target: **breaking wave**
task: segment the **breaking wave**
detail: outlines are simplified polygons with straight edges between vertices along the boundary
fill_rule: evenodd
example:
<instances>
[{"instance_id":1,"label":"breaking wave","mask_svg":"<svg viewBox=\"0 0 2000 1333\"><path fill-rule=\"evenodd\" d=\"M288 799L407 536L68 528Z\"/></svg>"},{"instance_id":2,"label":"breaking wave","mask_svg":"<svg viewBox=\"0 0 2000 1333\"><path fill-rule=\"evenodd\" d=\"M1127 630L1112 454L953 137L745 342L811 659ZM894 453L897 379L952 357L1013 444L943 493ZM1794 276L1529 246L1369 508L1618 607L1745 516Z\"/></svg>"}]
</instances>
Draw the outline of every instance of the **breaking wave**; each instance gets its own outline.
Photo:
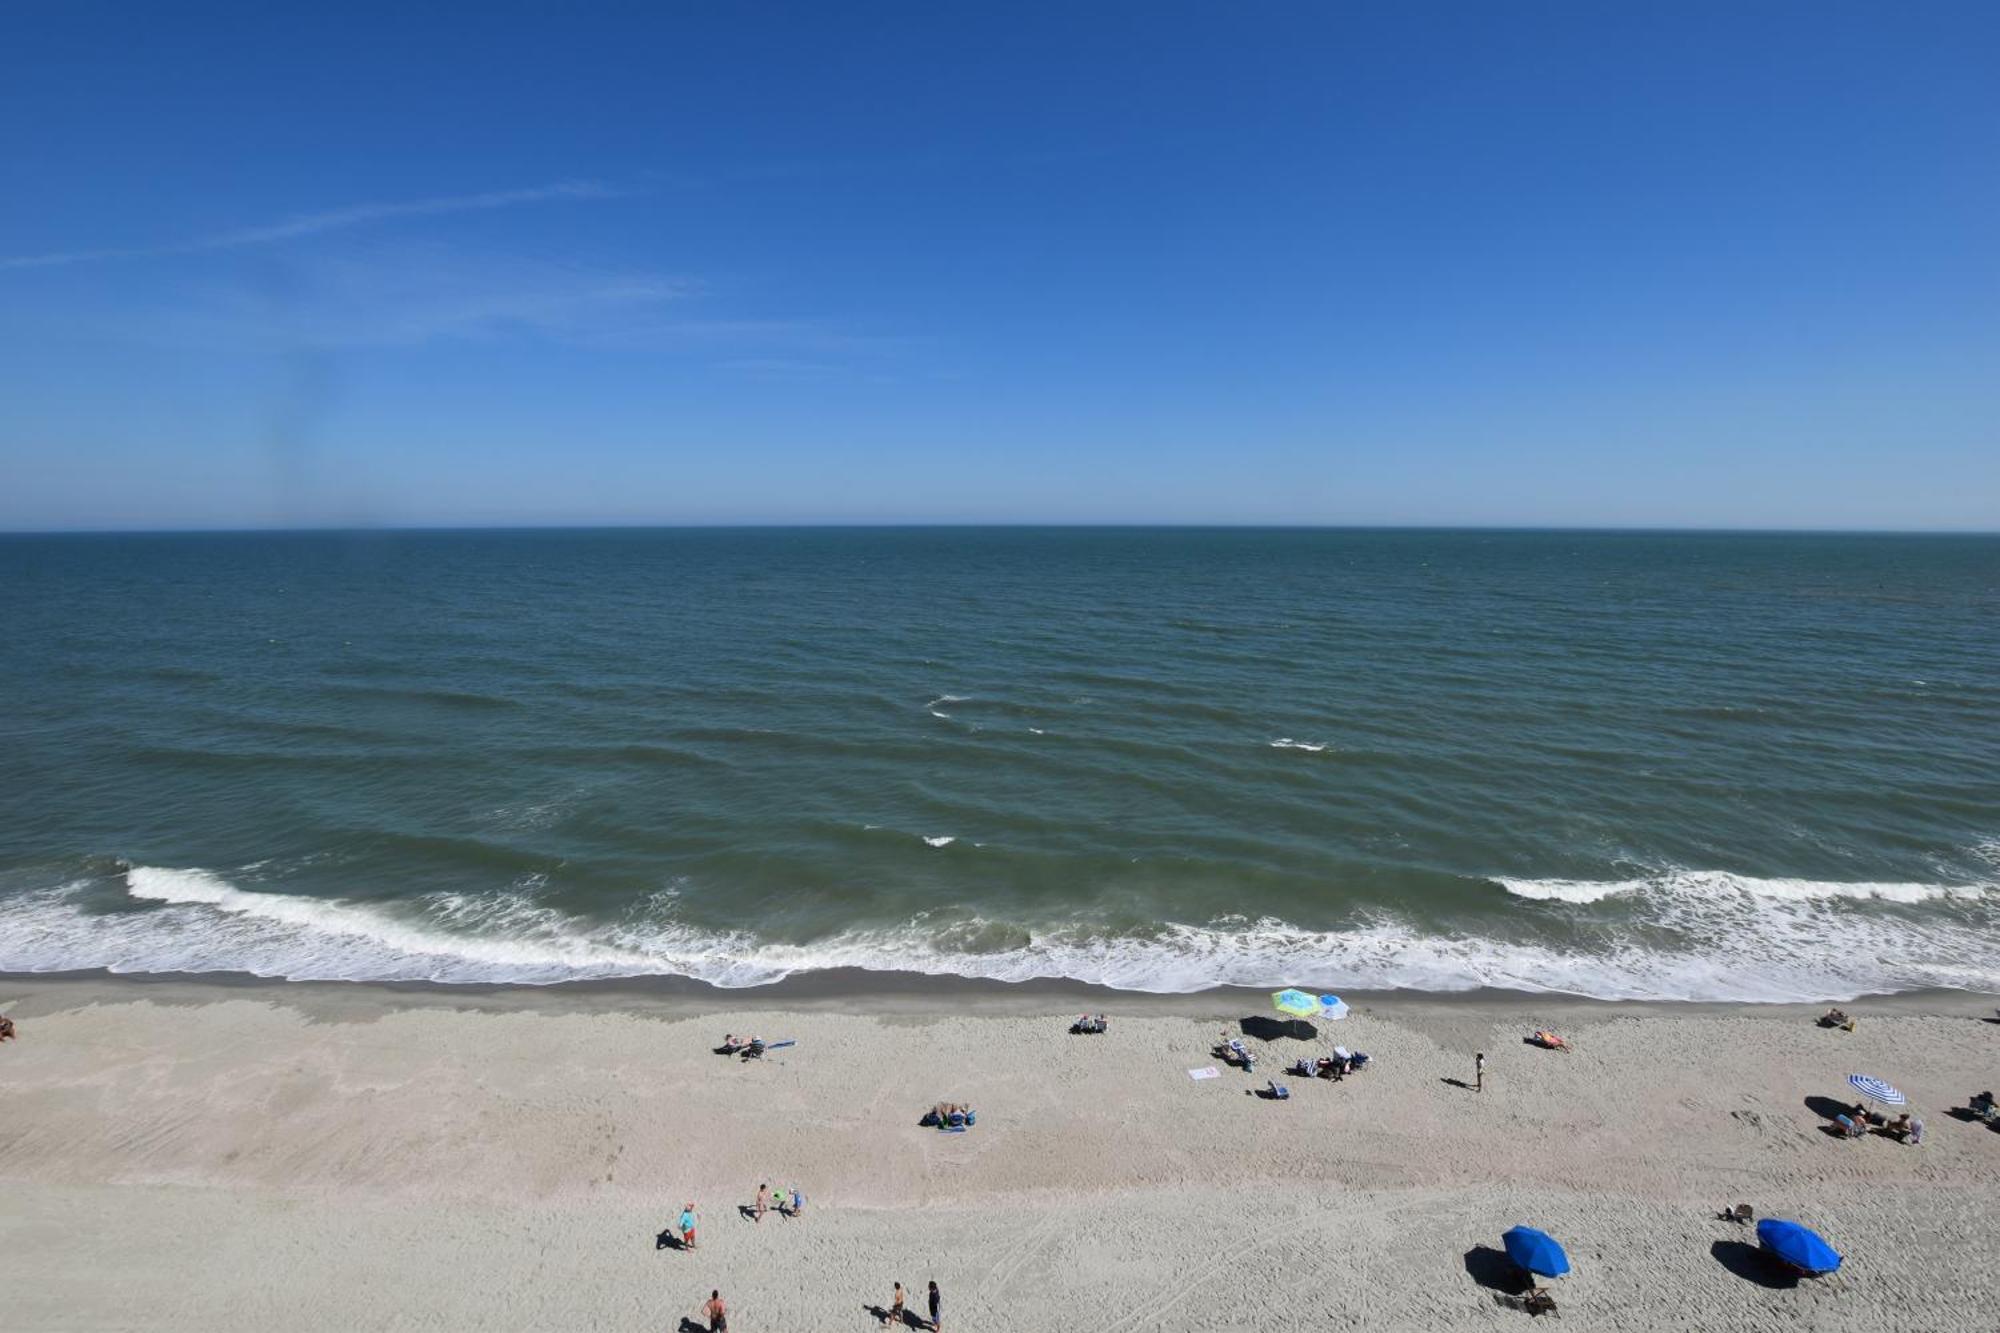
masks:
<instances>
[{"instance_id":1,"label":"breaking wave","mask_svg":"<svg viewBox=\"0 0 2000 1333\"><path fill-rule=\"evenodd\" d=\"M673 921L674 894L655 894L615 922L580 920L514 891L485 897L439 893L382 904L247 890L208 870L131 866L123 872L123 903L94 911L87 880L16 898L0 921L0 971L35 972L97 968L130 973L240 972L299 980L549 983L597 978L675 974L726 987L754 986L826 968L883 969L1005 980L1070 979L1137 991L1179 993L1220 985L1279 985L1448 991L1493 987L1607 998L1770 1001L1847 999L1866 993L1933 987L2000 990L2000 960L1990 947L1998 906L1993 885L1839 885L1689 871L1619 882L1501 881L1509 893L1584 912L1616 900L1622 920L1591 932L1589 945L1559 946L1528 933L1511 940L1435 935L1383 914L1338 931L1307 930L1279 920L1232 918L1121 931L1081 923L1041 930L940 910L882 928L848 930L806 943L703 930ZM1945 903L1951 910L1933 919L1912 916L1918 903Z\"/></svg>"}]
</instances>

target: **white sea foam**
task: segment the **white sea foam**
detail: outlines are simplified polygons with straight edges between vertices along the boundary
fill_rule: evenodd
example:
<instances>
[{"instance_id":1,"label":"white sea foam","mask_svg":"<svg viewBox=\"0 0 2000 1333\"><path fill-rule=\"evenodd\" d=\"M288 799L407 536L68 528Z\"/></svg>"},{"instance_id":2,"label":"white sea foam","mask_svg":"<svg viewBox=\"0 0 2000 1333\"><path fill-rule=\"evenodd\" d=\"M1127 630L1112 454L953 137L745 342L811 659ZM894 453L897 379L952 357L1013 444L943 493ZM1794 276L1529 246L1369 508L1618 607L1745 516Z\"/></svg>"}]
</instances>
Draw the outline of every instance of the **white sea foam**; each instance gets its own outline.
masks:
<instances>
[{"instance_id":1,"label":"white sea foam","mask_svg":"<svg viewBox=\"0 0 2000 1333\"><path fill-rule=\"evenodd\" d=\"M921 839L930 847L939 848L949 845L957 840L955 835L926 836Z\"/></svg>"},{"instance_id":2,"label":"white sea foam","mask_svg":"<svg viewBox=\"0 0 2000 1333\"><path fill-rule=\"evenodd\" d=\"M1804 900L1843 898L1915 903L1957 895L1974 896L1984 891L1985 886L1887 882L1820 881L1788 878L1760 878L1717 871L1695 871L1675 869L1645 878L1599 881L1495 878L1512 895L1525 898L1587 904L1615 896L1645 893L1691 897L1712 897L1734 894L1758 898Z\"/></svg>"},{"instance_id":3,"label":"white sea foam","mask_svg":"<svg viewBox=\"0 0 2000 1333\"><path fill-rule=\"evenodd\" d=\"M1693 874L1617 883L1641 916L1644 929L1606 928L1584 945L1562 947L1532 935L1510 940L1436 936L1384 915L1344 930L1312 931L1272 919L1222 918L1202 925L1166 923L1141 937L1078 925L1038 932L975 918L924 915L892 927L851 930L805 944L693 929L674 920L675 899L655 893L619 923L582 922L512 892L490 896L435 895L385 904L245 890L206 870L133 867L125 878L133 910L92 913L81 900L91 886L72 883L12 901L0 920L0 970L32 972L101 967L118 972L236 971L306 980L407 980L538 983L637 975L684 975L727 987L765 984L795 973L835 967L880 968L1014 980L1069 978L1139 991L1183 992L1220 984L1447 990L1489 986L1614 998L1818 1001L1930 986L2000 991L2000 956L1991 945L2000 896L1991 886L1953 886L1955 907L1933 920L1867 910L1849 885L1829 894L1716 887L1737 877Z\"/></svg>"},{"instance_id":4,"label":"white sea foam","mask_svg":"<svg viewBox=\"0 0 2000 1333\"><path fill-rule=\"evenodd\" d=\"M1329 748L1325 743L1318 743L1299 740L1287 737L1281 737L1269 742L1271 748L1288 749L1317 753L1322 752Z\"/></svg>"}]
</instances>

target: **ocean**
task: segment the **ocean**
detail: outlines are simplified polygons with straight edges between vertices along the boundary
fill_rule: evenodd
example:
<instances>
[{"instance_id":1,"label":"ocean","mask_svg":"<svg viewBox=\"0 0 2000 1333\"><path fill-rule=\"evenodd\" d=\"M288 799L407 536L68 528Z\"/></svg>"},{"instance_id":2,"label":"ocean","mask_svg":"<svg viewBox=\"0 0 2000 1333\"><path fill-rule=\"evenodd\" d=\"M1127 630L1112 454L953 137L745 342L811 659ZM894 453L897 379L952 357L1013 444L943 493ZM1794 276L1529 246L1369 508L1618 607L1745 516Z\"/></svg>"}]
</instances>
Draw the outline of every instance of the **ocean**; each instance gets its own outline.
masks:
<instances>
[{"instance_id":1,"label":"ocean","mask_svg":"<svg viewBox=\"0 0 2000 1333\"><path fill-rule=\"evenodd\" d=\"M1235 984L1436 991L1492 986L1606 997L1803 1000L1930 987L2000 990L2000 538L1381 530L744 529L0 537L0 972L244 973L302 979L519 983L673 974L737 988L832 966L1008 979L1069 978L1152 992Z\"/></svg>"}]
</instances>

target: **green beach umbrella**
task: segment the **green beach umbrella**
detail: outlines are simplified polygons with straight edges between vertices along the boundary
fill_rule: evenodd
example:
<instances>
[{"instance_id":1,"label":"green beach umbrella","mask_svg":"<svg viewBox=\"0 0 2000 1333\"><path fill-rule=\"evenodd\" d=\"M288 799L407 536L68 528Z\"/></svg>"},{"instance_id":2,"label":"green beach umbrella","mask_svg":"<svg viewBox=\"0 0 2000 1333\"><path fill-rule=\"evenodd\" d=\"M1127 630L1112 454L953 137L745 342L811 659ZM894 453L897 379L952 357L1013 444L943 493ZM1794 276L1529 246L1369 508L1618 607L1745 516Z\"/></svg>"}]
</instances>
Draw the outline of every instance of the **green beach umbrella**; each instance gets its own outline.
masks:
<instances>
[{"instance_id":1,"label":"green beach umbrella","mask_svg":"<svg viewBox=\"0 0 2000 1333\"><path fill-rule=\"evenodd\" d=\"M1293 1017L1308 1018L1319 1014L1321 1007L1318 996L1295 989L1286 989L1275 993L1272 998L1276 1009Z\"/></svg>"}]
</instances>

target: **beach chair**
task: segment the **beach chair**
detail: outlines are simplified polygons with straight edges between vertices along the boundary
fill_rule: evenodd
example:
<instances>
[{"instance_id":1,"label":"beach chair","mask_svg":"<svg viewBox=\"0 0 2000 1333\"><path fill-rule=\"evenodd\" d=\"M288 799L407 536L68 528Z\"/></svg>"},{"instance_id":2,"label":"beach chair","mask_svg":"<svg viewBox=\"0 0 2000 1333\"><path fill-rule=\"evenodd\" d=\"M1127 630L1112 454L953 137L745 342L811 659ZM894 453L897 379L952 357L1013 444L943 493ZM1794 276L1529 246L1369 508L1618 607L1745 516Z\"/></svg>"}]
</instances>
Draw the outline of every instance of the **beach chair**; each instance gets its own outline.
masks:
<instances>
[{"instance_id":1,"label":"beach chair","mask_svg":"<svg viewBox=\"0 0 2000 1333\"><path fill-rule=\"evenodd\" d=\"M1558 1315L1559 1311L1552 1294L1547 1288L1537 1287L1528 1292L1522 1299L1521 1308L1531 1315Z\"/></svg>"},{"instance_id":2,"label":"beach chair","mask_svg":"<svg viewBox=\"0 0 2000 1333\"><path fill-rule=\"evenodd\" d=\"M1868 1127L1866 1123L1846 1114L1837 1116L1835 1122L1842 1131L1841 1137L1848 1139L1860 1139L1866 1135Z\"/></svg>"}]
</instances>

